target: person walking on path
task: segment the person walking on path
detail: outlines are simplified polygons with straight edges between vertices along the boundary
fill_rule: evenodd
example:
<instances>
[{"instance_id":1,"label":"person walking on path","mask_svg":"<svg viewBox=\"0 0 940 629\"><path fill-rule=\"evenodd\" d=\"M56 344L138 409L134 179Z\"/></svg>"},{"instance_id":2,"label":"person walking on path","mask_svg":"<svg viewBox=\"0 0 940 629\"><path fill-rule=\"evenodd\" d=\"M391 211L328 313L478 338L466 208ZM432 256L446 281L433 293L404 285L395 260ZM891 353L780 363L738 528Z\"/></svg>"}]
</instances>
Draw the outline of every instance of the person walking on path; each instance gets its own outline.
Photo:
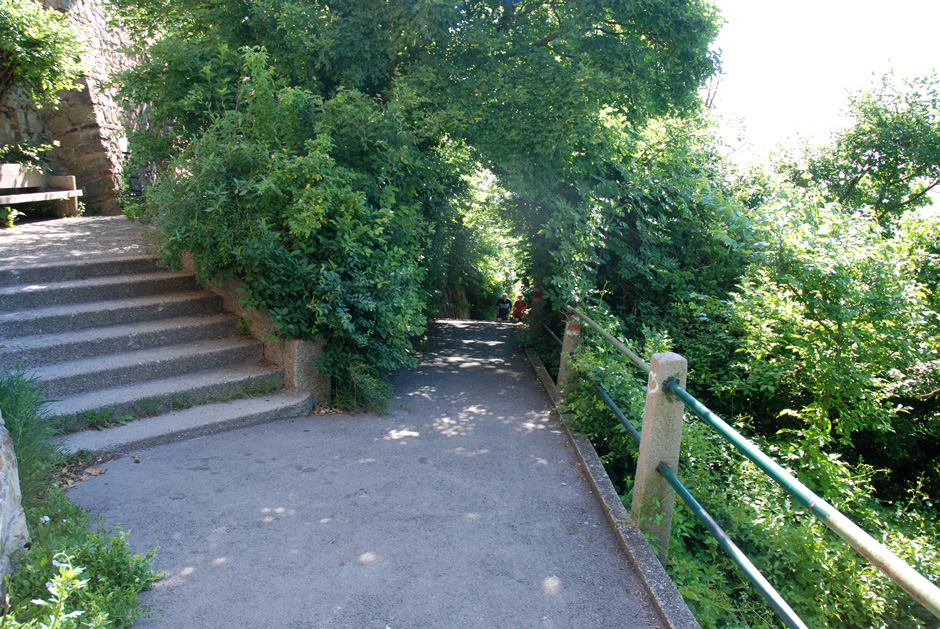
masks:
<instances>
[{"instance_id":1,"label":"person walking on path","mask_svg":"<svg viewBox=\"0 0 940 629\"><path fill-rule=\"evenodd\" d=\"M497 304L498 311L497 314L497 320L505 322L508 321L509 313L513 302L508 297L508 293L503 293Z\"/></svg>"},{"instance_id":2,"label":"person walking on path","mask_svg":"<svg viewBox=\"0 0 940 629\"><path fill-rule=\"evenodd\" d=\"M513 305L513 319L517 322L521 322L527 307L527 305L522 294L519 294L517 298Z\"/></svg>"}]
</instances>

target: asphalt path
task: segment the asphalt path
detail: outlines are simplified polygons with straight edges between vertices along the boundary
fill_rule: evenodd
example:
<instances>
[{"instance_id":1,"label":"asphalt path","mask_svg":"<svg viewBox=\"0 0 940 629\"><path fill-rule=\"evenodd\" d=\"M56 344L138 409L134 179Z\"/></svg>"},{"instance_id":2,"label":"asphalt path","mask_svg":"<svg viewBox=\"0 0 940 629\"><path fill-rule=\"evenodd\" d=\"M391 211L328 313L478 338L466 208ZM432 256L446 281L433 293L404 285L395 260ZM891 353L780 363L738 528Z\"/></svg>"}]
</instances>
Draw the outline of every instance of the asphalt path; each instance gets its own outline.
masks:
<instances>
[{"instance_id":1,"label":"asphalt path","mask_svg":"<svg viewBox=\"0 0 940 629\"><path fill-rule=\"evenodd\" d=\"M390 416L329 414L300 417L133 452L104 465L106 472L69 490L71 499L129 530L129 542L138 553L159 546L154 563L164 578L141 597L153 612L134 627L392 628L659 627L663 625L634 569L617 542L563 432L551 416L550 403L512 339L513 325L447 320L435 325L418 367L395 375L396 400Z\"/></svg>"}]
</instances>

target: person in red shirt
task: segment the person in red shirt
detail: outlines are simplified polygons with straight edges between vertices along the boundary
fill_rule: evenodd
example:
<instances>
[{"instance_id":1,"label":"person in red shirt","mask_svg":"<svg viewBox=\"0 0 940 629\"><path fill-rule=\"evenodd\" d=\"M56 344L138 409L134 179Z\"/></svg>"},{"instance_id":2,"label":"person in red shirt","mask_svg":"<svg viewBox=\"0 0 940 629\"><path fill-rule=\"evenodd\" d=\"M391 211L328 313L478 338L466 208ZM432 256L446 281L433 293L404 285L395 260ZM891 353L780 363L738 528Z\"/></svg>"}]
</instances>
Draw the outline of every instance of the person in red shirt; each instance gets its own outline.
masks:
<instances>
[{"instance_id":1,"label":"person in red shirt","mask_svg":"<svg viewBox=\"0 0 940 629\"><path fill-rule=\"evenodd\" d=\"M519 294L517 298L513 305L513 319L518 322L521 322L527 307L527 305L524 299L523 295Z\"/></svg>"}]
</instances>

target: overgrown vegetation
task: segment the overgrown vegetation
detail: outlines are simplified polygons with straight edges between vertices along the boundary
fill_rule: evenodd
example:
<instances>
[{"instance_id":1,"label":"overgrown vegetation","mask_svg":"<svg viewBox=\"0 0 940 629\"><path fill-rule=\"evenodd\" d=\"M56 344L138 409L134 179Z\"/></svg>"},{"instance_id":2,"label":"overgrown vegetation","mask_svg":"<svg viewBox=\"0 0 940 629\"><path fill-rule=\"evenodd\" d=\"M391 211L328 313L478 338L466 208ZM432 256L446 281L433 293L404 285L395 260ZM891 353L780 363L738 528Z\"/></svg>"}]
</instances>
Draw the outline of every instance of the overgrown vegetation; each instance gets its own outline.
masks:
<instances>
[{"instance_id":1,"label":"overgrown vegetation","mask_svg":"<svg viewBox=\"0 0 940 629\"><path fill-rule=\"evenodd\" d=\"M132 553L127 546L124 531L108 530L100 519L92 517L70 501L56 485L56 475L66 460L53 443L49 419L40 387L21 369L0 375L0 411L12 438L17 457L24 508L30 533L30 546L17 557L18 568L9 581L9 609L0 621L1 627L89 627L104 628L129 626L144 613L137 599L139 593L148 588L158 577L149 569L152 553L142 556Z\"/></svg>"},{"instance_id":2,"label":"overgrown vegetation","mask_svg":"<svg viewBox=\"0 0 940 629\"><path fill-rule=\"evenodd\" d=\"M703 423L690 417L684 429L679 476L809 627L935 627L931 615L846 544ZM923 498L916 489L894 504L875 499L870 481L872 471L846 465L839 458L809 444L754 436L759 446L812 485L814 489L933 582L940 578L940 554L935 543L939 530L932 508L924 509ZM725 555L683 502L677 500L667 569L703 627L774 627L782 626L769 607ZM638 448L585 380L578 380L566 398L578 430L591 437L628 510L631 503ZM604 386L635 426L641 426L646 382L637 371L594 335L584 334L576 365ZM645 347L633 348L643 355L669 349L670 341L661 337L645 339Z\"/></svg>"},{"instance_id":3,"label":"overgrown vegetation","mask_svg":"<svg viewBox=\"0 0 940 629\"><path fill-rule=\"evenodd\" d=\"M43 105L51 103L59 91L72 88L81 71L78 57L82 49L82 44L76 32L71 28L63 14L51 9L45 9L41 2L33 0L0 0L0 106L13 87L21 87L31 99Z\"/></svg>"},{"instance_id":4,"label":"overgrown vegetation","mask_svg":"<svg viewBox=\"0 0 940 629\"><path fill-rule=\"evenodd\" d=\"M708 47L720 21L713 7L699 0L515 2L256 1L207 5L197 1L119 0L114 4L137 34L147 61L124 78L124 97L147 106L147 121L131 140L136 162L152 176L143 198L127 212L155 226L170 265L190 251L204 280L228 272L244 278L247 302L270 310L285 336L328 340L322 367L337 383L336 398L347 406L382 405L389 398L384 373L407 364L427 318L450 299L485 317L500 292L539 283L552 306L583 305L622 337L644 339L647 351L669 347L690 359L690 389L794 470L801 479L872 531L936 580L936 513L928 501L940 498L938 333L940 237L936 215L919 211L936 185L940 128L935 76L896 85L890 78L850 102L853 122L826 147L804 148L750 173L737 173L720 158L696 90L718 67ZM924 626L917 607L811 521L787 508L790 502L699 428L690 428L683 474L713 497L707 505L762 565L813 627ZM671 570L705 626L772 626L775 622L684 511L679 514ZM593 434L623 494L630 495L631 446L586 392L577 389L568 400L586 431ZM636 413L638 383L612 357L592 349L582 361Z\"/></svg>"},{"instance_id":5,"label":"overgrown vegetation","mask_svg":"<svg viewBox=\"0 0 940 629\"><path fill-rule=\"evenodd\" d=\"M461 286L468 304L492 305L507 286L495 286L493 240L487 230L499 221L471 209L495 205L472 195L469 182L492 176L506 190L531 190L533 198L552 199L554 190L577 187L565 177L582 168L584 181L592 176L592 155L606 149L604 109L621 120L642 121L653 115L686 108L696 102L696 88L716 70L707 45L716 31L714 10L698 0L654 0L643 5L604 2L506 3L498 0L394 3L375 1L203 3L197 1L121 0L113 3L138 36L146 62L123 78L123 93L131 102L148 105L146 123L130 140L136 162L154 176L141 201L129 213L158 227L164 256L172 265L185 249L191 251L203 278L231 272L243 277L248 303L269 309L284 336L327 339L322 369L334 378L339 400L379 405L386 391L381 374L411 362L412 344L450 286ZM523 252L509 252L512 266L522 262Z\"/></svg>"},{"instance_id":6,"label":"overgrown vegetation","mask_svg":"<svg viewBox=\"0 0 940 629\"><path fill-rule=\"evenodd\" d=\"M733 174L717 158L706 133L660 122L651 126L623 157L625 178L617 196L610 195L590 213L573 210L547 236L569 252L552 277L554 303L579 301L616 334L646 343L644 355L670 348L689 358L689 389L825 498L936 583L938 579L937 516L940 423L937 408L940 343L936 275L940 225L936 212L918 209L919 202L882 212L862 201L840 203L831 185L813 178L812 161L783 160L764 171ZM680 476L811 627L933 627L937 621L712 434L693 420L684 437ZM703 626L779 626L777 620L683 507L677 516L669 569ZM592 437L625 500L630 500L636 448L590 388L582 383L567 398L580 428ZM644 383L622 365L625 361L587 340L579 365L607 387L639 426ZM899 143L915 134L924 146L940 138L937 104L931 95L919 107L912 135L894 134ZM927 157L917 176L899 185L909 192L885 194L904 199L934 184ZM894 121L908 119L904 103L935 90L916 80L917 93L889 100ZM859 168L852 155L835 152L829 161L847 172ZM836 137L859 137L861 132L851 127ZM878 169L864 179L873 191ZM826 149L808 152L813 159Z\"/></svg>"}]
</instances>

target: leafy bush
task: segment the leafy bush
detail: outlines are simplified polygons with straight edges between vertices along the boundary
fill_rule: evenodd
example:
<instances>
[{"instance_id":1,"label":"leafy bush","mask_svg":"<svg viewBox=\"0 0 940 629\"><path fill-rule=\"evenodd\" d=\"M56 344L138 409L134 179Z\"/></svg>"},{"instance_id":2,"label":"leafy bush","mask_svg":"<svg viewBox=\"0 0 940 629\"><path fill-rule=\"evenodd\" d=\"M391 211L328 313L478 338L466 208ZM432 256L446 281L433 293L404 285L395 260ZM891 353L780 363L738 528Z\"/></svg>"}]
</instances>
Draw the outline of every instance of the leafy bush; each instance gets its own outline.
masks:
<instances>
[{"instance_id":1,"label":"leafy bush","mask_svg":"<svg viewBox=\"0 0 940 629\"><path fill-rule=\"evenodd\" d=\"M72 88L81 71L78 57L81 51L81 44L77 35L68 23L64 15L52 9L45 9L40 1L32 0L0 0L0 104L13 86L22 86L33 100L44 104L52 101L59 91Z\"/></svg>"},{"instance_id":2,"label":"leafy bush","mask_svg":"<svg viewBox=\"0 0 940 629\"><path fill-rule=\"evenodd\" d=\"M783 185L753 212L755 231L754 255L739 288L728 302L726 316L740 331L737 358L727 379L716 384L730 395L747 396L756 428L769 437L780 430L809 450L824 449L856 463L877 464L887 470L875 478L883 498L898 499L917 483L904 469L910 457L899 452L938 433L926 402L936 397L940 320L928 301L931 290L919 271L929 255L929 241L917 234L936 230L936 219L911 214L891 232L882 229L866 211L847 212L837 204L827 203L818 192ZM828 482L806 470L804 483ZM895 471L906 475L907 486L895 484ZM936 479L927 460L920 471ZM916 404L921 410L920 418L912 414Z\"/></svg>"},{"instance_id":3,"label":"leafy bush","mask_svg":"<svg viewBox=\"0 0 940 629\"><path fill-rule=\"evenodd\" d=\"M60 489L52 489L27 515L30 524L31 546L20 558L18 569L9 582L12 615L20 621L42 620L49 612L48 606L31 604L35 600L44 598L48 582L52 581L60 569L58 557L63 554L70 557L72 566L83 569L85 585L70 596L65 607L68 613L81 611L81 626L118 627L129 626L146 612L137 601L139 593L147 589L159 577L149 569L153 551L145 556L131 553L126 544L126 535L122 530L109 531L100 519L93 519L79 507L70 502Z\"/></svg>"},{"instance_id":4,"label":"leafy bush","mask_svg":"<svg viewBox=\"0 0 940 629\"><path fill-rule=\"evenodd\" d=\"M78 578L84 570L80 567L73 567L68 556L61 554L56 556L55 562L58 572L53 579L45 584L46 589L51 597L50 599L39 598L32 600L32 604L44 610L43 618L32 618L26 622L22 622L16 619L15 615L9 614L3 617L0 626L16 629L49 629L53 627L68 629L79 626L78 618L85 613L81 610L66 611L69 605L69 597L87 587L87 580L83 581ZM82 625L90 627L101 627L103 619L95 618Z\"/></svg>"},{"instance_id":5,"label":"leafy bush","mask_svg":"<svg viewBox=\"0 0 940 629\"><path fill-rule=\"evenodd\" d=\"M142 219L155 225L161 237L163 258L171 265L179 264L184 252L190 252L203 280L221 273L234 273L244 280L245 303L269 310L285 338L328 339L320 367L344 386L357 392L337 399L379 405L387 390L379 381L379 374L411 363L411 339L424 330L421 253L428 228L415 197L423 166L393 116L382 114L374 101L354 92L343 92L326 102L303 90L277 87L263 52L245 50L239 109L224 111L168 167L136 210Z\"/></svg>"}]
</instances>

